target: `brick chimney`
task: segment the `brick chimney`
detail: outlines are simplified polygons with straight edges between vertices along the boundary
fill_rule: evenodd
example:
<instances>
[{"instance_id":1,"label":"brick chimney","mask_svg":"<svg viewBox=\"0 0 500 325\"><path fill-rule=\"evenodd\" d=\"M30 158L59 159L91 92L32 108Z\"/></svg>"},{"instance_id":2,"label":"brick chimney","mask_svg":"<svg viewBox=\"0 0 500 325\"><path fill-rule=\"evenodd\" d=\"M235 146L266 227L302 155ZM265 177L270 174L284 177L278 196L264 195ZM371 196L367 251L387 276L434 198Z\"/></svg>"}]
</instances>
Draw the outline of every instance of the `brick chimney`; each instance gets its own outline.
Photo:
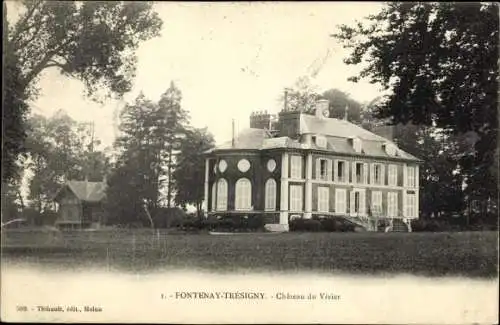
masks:
<instances>
[{"instance_id":1,"label":"brick chimney","mask_svg":"<svg viewBox=\"0 0 500 325\"><path fill-rule=\"evenodd\" d=\"M270 114L266 111L263 112L261 111L257 112L253 112L250 117L250 128L265 129L270 129L271 125L271 114Z\"/></svg>"},{"instance_id":2,"label":"brick chimney","mask_svg":"<svg viewBox=\"0 0 500 325\"><path fill-rule=\"evenodd\" d=\"M277 127L279 134L278 136L287 136L291 138L297 139L299 135L300 131L300 117L301 111L281 111L279 114L279 120L277 124Z\"/></svg>"}]
</instances>

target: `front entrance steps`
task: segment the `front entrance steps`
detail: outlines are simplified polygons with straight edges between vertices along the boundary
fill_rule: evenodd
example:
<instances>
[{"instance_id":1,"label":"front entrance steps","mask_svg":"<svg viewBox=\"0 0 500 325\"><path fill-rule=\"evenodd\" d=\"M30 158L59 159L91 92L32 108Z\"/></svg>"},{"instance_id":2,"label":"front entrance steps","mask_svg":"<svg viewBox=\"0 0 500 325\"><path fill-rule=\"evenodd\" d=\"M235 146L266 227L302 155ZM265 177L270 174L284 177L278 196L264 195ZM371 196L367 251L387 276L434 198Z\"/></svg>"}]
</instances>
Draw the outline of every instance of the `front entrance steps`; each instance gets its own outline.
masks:
<instances>
[{"instance_id":1,"label":"front entrance steps","mask_svg":"<svg viewBox=\"0 0 500 325\"><path fill-rule=\"evenodd\" d=\"M378 232L411 232L411 220L402 218L392 218L360 216L344 216L343 219L361 228L365 231Z\"/></svg>"}]
</instances>

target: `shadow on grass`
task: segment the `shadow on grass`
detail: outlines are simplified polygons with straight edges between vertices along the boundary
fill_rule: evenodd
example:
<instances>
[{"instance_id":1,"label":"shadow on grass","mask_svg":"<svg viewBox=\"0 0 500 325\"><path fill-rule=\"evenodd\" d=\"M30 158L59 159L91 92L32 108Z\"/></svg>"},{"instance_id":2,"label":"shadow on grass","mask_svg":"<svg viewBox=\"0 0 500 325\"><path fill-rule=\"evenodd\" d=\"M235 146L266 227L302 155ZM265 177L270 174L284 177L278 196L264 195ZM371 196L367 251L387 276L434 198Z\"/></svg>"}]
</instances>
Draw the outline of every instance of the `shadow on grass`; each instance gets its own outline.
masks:
<instances>
[{"instance_id":1,"label":"shadow on grass","mask_svg":"<svg viewBox=\"0 0 500 325\"><path fill-rule=\"evenodd\" d=\"M497 248L498 233L494 232L430 233L289 233L270 236L262 234L239 236L213 236L205 234L174 236L165 233L155 234L137 231L86 234L82 233L64 234L64 238L56 245L19 245L22 241L17 238L17 245L4 245L2 249L3 259L8 262L24 261L40 265L63 267L113 267L124 271L139 272L167 268L198 268L215 271L238 272L245 270L310 271L357 274L409 274L431 276L459 276L489 278L498 277Z\"/></svg>"}]
</instances>

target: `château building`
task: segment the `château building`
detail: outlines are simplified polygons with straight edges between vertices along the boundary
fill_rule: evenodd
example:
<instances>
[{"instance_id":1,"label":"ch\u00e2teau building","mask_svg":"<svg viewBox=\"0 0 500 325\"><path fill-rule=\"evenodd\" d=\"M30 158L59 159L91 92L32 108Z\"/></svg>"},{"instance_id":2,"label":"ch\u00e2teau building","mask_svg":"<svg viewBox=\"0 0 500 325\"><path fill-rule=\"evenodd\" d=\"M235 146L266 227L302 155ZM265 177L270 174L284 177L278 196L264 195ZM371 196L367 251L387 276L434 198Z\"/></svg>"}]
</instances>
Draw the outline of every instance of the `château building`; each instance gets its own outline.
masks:
<instances>
[{"instance_id":1,"label":"ch\u00e2teau building","mask_svg":"<svg viewBox=\"0 0 500 325\"><path fill-rule=\"evenodd\" d=\"M253 113L250 118L250 127L228 141L207 152L205 175L205 209L209 215L229 216L251 214L265 214L267 223L275 225L275 229L287 230L290 218L341 217L361 225L368 230L377 230L378 220L401 220L409 226L410 220L419 217L419 166L421 160L402 150L394 143L346 120L329 118L329 104L327 100L321 100L317 102L314 115L283 109L276 117L266 112Z\"/></svg>"}]
</instances>

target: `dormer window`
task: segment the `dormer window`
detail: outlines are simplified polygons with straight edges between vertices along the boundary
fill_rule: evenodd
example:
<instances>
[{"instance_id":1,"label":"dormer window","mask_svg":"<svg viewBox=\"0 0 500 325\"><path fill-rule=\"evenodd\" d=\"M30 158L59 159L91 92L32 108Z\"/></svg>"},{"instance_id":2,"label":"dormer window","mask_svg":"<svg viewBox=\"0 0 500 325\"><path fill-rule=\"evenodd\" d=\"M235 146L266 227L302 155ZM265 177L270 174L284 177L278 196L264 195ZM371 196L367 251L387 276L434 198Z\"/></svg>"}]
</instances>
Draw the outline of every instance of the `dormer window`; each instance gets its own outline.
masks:
<instances>
[{"instance_id":1,"label":"dormer window","mask_svg":"<svg viewBox=\"0 0 500 325\"><path fill-rule=\"evenodd\" d=\"M323 136L318 135L313 138L315 138L315 142L316 146L320 147L321 148L326 148L327 144L326 138Z\"/></svg>"},{"instance_id":2,"label":"dormer window","mask_svg":"<svg viewBox=\"0 0 500 325\"><path fill-rule=\"evenodd\" d=\"M387 155L392 156L396 156L397 152L397 150L396 146L390 143L384 143L383 146L384 149L387 154Z\"/></svg>"},{"instance_id":3,"label":"dormer window","mask_svg":"<svg viewBox=\"0 0 500 325\"><path fill-rule=\"evenodd\" d=\"M362 144L361 139L357 138L352 138L352 144L353 148L356 153L361 153L362 149Z\"/></svg>"}]
</instances>

